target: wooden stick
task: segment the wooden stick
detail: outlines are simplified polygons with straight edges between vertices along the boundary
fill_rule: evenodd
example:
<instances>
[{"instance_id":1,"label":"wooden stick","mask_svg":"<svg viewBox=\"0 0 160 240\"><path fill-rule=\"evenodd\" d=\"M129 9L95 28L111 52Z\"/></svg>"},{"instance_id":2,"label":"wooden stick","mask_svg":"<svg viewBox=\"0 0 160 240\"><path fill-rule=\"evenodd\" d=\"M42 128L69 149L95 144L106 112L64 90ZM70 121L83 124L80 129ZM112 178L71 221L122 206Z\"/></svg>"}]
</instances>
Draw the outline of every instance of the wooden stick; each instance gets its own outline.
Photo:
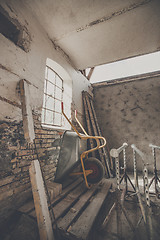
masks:
<instances>
[{"instance_id":1,"label":"wooden stick","mask_svg":"<svg viewBox=\"0 0 160 240\"><path fill-rule=\"evenodd\" d=\"M91 124L89 118L89 113L88 112L86 100L84 94L82 93L83 102L84 106L85 116L86 116L86 120L88 132L88 133L91 137L93 135L91 127ZM93 148L94 148L95 144L94 146L94 143L92 139L89 139L90 147ZM92 156L95 157L95 152L92 152Z\"/></svg>"},{"instance_id":2,"label":"wooden stick","mask_svg":"<svg viewBox=\"0 0 160 240\"><path fill-rule=\"evenodd\" d=\"M108 167L110 176L112 175L110 171L109 163L110 161L110 166L112 166L112 160L110 154L109 146L108 145L107 141L106 139L106 143L107 153L105 147L103 147L103 151L106 162L106 164ZM100 136L102 135L101 132L98 122L95 110L93 105L93 101L91 101L91 106L93 113L95 121L96 127L97 125L98 135Z\"/></svg>"},{"instance_id":3,"label":"wooden stick","mask_svg":"<svg viewBox=\"0 0 160 240\"><path fill-rule=\"evenodd\" d=\"M89 81L93 73L94 69L94 67L92 67L89 72L87 76L87 78Z\"/></svg>"},{"instance_id":4,"label":"wooden stick","mask_svg":"<svg viewBox=\"0 0 160 240\"><path fill-rule=\"evenodd\" d=\"M93 105L92 98L89 97L88 93L85 92L84 94L85 96L88 109L90 116L90 118L93 130L94 135L101 136L101 135L98 123L94 109ZM105 148L103 146L103 151L102 149L98 149L99 154L100 158L103 163L105 170L105 171L109 178L110 177L111 177L110 167L108 162L107 159L108 161L107 155L104 155L103 153Z\"/></svg>"},{"instance_id":5,"label":"wooden stick","mask_svg":"<svg viewBox=\"0 0 160 240\"><path fill-rule=\"evenodd\" d=\"M35 161L32 161L30 166L29 169L30 176L32 188L34 202L36 213L39 231L40 236L40 240L54 240L54 238L52 226L48 208L47 199L45 191L44 184L41 172L40 165L38 160L33 160Z\"/></svg>"}]
</instances>

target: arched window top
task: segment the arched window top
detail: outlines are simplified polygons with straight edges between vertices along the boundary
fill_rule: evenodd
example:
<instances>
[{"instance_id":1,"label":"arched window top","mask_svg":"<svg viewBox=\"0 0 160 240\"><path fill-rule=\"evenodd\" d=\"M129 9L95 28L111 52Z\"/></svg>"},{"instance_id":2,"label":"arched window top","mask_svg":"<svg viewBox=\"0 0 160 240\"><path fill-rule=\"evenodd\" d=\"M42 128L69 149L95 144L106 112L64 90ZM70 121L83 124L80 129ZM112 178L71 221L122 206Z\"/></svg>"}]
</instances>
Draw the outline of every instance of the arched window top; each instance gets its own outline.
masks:
<instances>
[{"instance_id":1,"label":"arched window top","mask_svg":"<svg viewBox=\"0 0 160 240\"><path fill-rule=\"evenodd\" d=\"M56 62L49 58L47 58L46 62L46 66L50 67L52 69L65 81L70 83L70 84L72 83L72 79L71 78L65 69L60 65Z\"/></svg>"},{"instance_id":2,"label":"arched window top","mask_svg":"<svg viewBox=\"0 0 160 240\"><path fill-rule=\"evenodd\" d=\"M61 106L61 102L63 101L65 108L65 112L70 119L71 115L71 111L72 93L72 81L69 75L64 68L54 61L48 58L47 57L46 64L45 74L44 87L44 95L43 99L42 116L42 125L46 127L49 127L59 129L70 129L70 126L66 120L62 115Z\"/></svg>"}]
</instances>

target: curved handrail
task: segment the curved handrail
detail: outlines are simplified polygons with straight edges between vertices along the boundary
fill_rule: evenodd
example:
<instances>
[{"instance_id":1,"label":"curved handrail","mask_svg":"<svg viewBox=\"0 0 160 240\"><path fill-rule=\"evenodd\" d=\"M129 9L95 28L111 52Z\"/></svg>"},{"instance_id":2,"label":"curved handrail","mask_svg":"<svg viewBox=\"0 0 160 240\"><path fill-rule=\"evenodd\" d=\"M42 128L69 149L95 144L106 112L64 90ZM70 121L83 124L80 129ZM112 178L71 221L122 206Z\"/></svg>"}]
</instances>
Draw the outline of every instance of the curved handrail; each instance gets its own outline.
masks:
<instances>
[{"instance_id":1,"label":"curved handrail","mask_svg":"<svg viewBox=\"0 0 160 240\"><path fill-rule=\"evenodd\" d=\"M157 149L160 149L160 146L155 145L151 144L149 144L149 147Z\"/></svg>"},{"instance_id":2,"label":"curved handrail","mask_svg":"<svg viewBox=\"0 0 160 240\"><path fill-rule=\"evenodd\" d=\"M112 149L110 150L110 154L113 158L117 158L119 155L128 145L127 143L123 143L123 145L117 149Z\"/></svg>"},{"instance_id":3,"label":"curved handrail","mask_svg":"<svg viewBox=\"0 0 160 240\"><path fill-rule=\"evenodd\" d=\"M147 163L145 163L145 159L148 157L134 145L136 144L132 144L131 147L134 151L138 153L138 154L141 158L144 165L150 165Z\"/></svg>"}]
</instances>

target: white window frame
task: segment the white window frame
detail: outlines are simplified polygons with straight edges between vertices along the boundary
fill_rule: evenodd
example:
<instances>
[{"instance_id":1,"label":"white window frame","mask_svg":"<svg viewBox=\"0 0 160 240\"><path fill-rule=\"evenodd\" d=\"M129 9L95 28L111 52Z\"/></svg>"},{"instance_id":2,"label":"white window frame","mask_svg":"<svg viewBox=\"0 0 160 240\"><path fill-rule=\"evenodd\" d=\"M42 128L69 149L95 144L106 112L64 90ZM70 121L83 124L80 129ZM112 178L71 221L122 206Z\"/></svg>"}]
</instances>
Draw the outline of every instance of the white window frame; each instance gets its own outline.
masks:
<instances>
[{"instance_id":1,"label":"white window frame","mask_svg":"<svg viewBox=\"0 0 160 240\"><path fill-rule=\"evenodd\" d=\"M65 130L70 130L71 128L67 121L62 114L61 109L61 103L63 100L65 112L70 119L71 117L71 113L72 91L72 81L68 73L59 64L48 58L47 57L45 74L44 87L44 92L43 99L42 112L41 123L43 127L47 128L51 128ZM55 79L51 80L51 75L55 76ZM50 78L48 75L48 71L50 71ZM45 119L47 118L47 114L49 114L49 119ZM58 80L58 84L57 86L56 77ZM58 95L56 95L56 90L59 90L57 91Z\"/></svg>"}]
</instances>

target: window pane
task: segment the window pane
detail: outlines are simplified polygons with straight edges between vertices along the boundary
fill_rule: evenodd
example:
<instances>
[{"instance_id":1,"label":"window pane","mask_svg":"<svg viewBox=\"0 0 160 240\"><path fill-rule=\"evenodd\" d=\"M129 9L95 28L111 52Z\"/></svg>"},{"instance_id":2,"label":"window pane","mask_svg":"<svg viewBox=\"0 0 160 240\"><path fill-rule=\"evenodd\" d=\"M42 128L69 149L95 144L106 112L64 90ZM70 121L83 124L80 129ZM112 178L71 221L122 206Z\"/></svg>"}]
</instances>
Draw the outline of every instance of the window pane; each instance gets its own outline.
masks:
<instances>
[{"instance_id":1,"label":"window pane","mask_svg":"<svg viewBox=\"0 0 160 240\"><path fill-rule=\"evenodd\" d=\"M60 100L62 99L62 90L57 87L56 86L55 97L56 98Z\"/></svg>"},{"instance_id":2,"label":"window pane","mask_svg":"<svg viewBox=\"0 0 160 240\"><path fill-rule=\"evenodd\" d=\"M45 72L45 77L47 80L48 72L48 67L46 67Z\"/></svg>"},{"instance_id":3,"label":"window pane","mask_svg":"<svg viewBox=\"0 0 160 240\"><path fill-rule=\"evenodd\" d=\"M54 108L54 98L47 96L46 97L46 108L52 110L53 112Z\"/></svg>"},{"instance_id":4,"label":"window pane","mask_svg":"<svg viewBox=\"0 0 160 240\"><path fill-rule=\"evenodd\" d=\"M53 96L54 98L55 85L54 85L48 81L47 82L47 94Z\"/></svg>"},{"instance_id":5,"label":"window pane","mask_svg":"<svg viewBox=\"0 0 160 240\"><path fill-rule=\"evenodd\" d=\"M42 113L41 120L43 124L45 121L45 111L46 110L42 109Z\"/></svg>"},{"instance_id":6,"label":"window pane","mask_svg":"<svg viewBox=\"0 0 160 240\"><path fill-rule=\"evenodd\" d=\"M44 84L44 93L47 93L47 81L45 79Z\"/></svg>"},{"instance_id":7,"label":"window pane","mask_svg":"<svg viewBox=\"0 0 160 240\"><path fill-rule=\"evenodd\" d=\"M44 93L43 100L43 108L45 108L46 104L46 95Z\"/></svg>"},{"instance_id":8,"label":"window pane","mask_svg":"<svg viewBox=\"0 0 160 240\"><path fill-rule=\"evenodd\" d=\"M54 72L49 68L48 69L48 80L55 84L55 76L56 76Z\"/></svg>"},{"instance_id":9,"label":"window pane","mask_svg":"<svg viewBox=\"0 0 160 240\"><path fill-rule=\"evenodd\" d=\"M46 112L45 123L49 124L53 124L53 112L46 110Z\"/></svg>"},{"instance_id":10,"label":"window pane","mask_svg":"<svg viewBox=\"0 0 160 240\"><path fill-rule=\"evenodd\" d=\"M56 76L56 86L59 86L57 87L62 88L62 78L61 80L57 74Z\"/></svg>"},{"instance_id":11,"label":"window pane","mask_svg":"<svg viewBox=\"0 0 160 240\"><path fill-rule=\"evenodd\" d=\"M43 104L42 115L41 119L42 123L46 124L53 125L61 127L62 125L62 119L61 106L61 102L63 98L63 80L59 77L57 73L54 72L50 67L46 66L45 73L44 91ZM68 103L68 99L66 102ZM67 106L66 109L67 111Z\"/></svg>"},{"instance_id":12,"label":"window pane","mask_svg":"<svg viewBox=\"0 0 160 240\"><path fill-rule=\"evenodd\" d=\"M61 113L61 102L60 101L55 99L55 111Z\"/></svg>"},{"instance_id":13,"label":"window pane","mask_svg":"<svg viewBox=\"0 0 160 240\"><path fill-rule=\"evenodd\" d=\"M55 113L54 125L62 126L61 125L61 118L62 118L61 114L57 113Z\"/></svg>"}]
</instances>

